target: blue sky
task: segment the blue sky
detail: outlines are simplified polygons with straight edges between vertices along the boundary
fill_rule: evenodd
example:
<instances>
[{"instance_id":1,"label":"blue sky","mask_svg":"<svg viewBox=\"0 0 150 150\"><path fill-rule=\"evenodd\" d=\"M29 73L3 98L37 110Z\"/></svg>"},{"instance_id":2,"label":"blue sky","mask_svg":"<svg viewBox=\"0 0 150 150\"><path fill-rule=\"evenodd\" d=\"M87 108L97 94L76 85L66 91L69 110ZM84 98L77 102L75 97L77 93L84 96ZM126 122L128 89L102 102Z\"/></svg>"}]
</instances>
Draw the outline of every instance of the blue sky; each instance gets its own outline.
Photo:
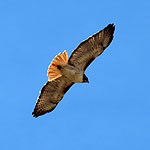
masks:
<instances>
[{"instance_id":1,"label":"blue sky","mask_svg":"<svg viewBox=\"0 0 150 150\"><path fill-rule=\"evenodd\" d=\"M34 0L18 1L20 0L2 0L0 3L0 66L1 70L0 87L1 94L0 125L0 149L5 150L13 149L18 150L34 149L39 150L43 149L64 150L91 150L95 149L108 150L150 150L150 144L150 69L150 45L150 14L149 10L150 6L150 1L147 0L143 1L139 0L135 1L125 0L127 1L97 0L76 0L72 1L66 0L62 1ZM47 67L55 55L61 51L67 49L70 56L73 49L75 49L80 42L89 36L105 27L108 23L115 23L116 29L113 42L101 56L92 63L86 71L86 73L89 78L90 84L76 84L70 89L54 111L36 119L31 116L39 91L47 80Z\"/></svg>"}]
</instances>

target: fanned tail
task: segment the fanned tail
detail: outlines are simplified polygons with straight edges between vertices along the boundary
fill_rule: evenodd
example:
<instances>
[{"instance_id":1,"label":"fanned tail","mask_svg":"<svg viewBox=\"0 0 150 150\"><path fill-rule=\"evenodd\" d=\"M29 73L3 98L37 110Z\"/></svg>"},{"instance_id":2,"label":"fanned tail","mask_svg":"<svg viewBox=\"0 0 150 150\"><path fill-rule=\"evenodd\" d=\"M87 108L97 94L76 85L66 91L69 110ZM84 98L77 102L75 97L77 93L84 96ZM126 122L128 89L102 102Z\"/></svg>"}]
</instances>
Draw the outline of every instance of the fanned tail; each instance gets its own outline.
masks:
<instances>
[{"instance_id":1,"label":"fanned tail","mask_svg":"<svg viewBox=\"0 0 150 150\"><path fill-rule=\"evenodd\" d=\"M63 52L62 52L55 56L55 57L52 61L48 68L47 74L49 78L49 81L53 80L61 76L62 76L58 68L57 67L57 66L62 64L63 63L67 63L68 61L68 55L66 50Z\"/></svg>"}]
</instances>

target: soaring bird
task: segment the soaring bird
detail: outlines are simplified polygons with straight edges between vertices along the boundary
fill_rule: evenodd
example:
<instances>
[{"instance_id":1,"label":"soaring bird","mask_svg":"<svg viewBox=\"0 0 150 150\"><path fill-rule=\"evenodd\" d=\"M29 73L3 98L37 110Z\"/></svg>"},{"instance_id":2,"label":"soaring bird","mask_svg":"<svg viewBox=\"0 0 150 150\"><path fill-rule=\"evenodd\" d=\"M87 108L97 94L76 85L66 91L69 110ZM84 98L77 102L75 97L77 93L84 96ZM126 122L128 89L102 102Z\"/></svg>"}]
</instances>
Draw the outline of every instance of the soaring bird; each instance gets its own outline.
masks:
<instances>
[{"instance_id":1,"label":"soaring bird","mask_svg":"<svg viewBox=\"0 0 150 150\"><path fill-rule=\"evenodd\" d=\"M48 76L48 80L41 90L40 94L36 102L35 108L34 109L32 113L33 116L36 117L40 116L44 114L52 111L57 105L63 97L64 95L74 83L80 83L89 82L88 78L85 74L86 69L96 57L97 57L108 47L112 40L115 29L115 28L114 24L110 24L105 27L105 28L98 32L79 44L79 46L74 50L69 58L68 57L67 51L62 52L55 56L55 57L50 64L48 68L47 74Z\"/></svg>"}]
</instances>

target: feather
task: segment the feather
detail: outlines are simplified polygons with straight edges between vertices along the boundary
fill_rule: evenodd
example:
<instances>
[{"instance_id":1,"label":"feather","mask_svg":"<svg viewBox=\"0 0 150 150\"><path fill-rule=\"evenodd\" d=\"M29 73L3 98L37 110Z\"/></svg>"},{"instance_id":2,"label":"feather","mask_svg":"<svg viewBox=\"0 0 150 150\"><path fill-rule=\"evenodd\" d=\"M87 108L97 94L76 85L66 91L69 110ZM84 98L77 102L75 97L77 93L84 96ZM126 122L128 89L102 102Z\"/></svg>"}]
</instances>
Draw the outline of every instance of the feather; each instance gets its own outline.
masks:
<instances>
[{"instance_id":1,"label":"feather","mask_svg":"<svg viewBox=\"0 0 150 150\"><path fill-rule=\"evenodd\" d=\"M37 100L36 105L32 113L33 116L36 117L40 116L46 113L50 112L55 109L55 108L59 102L63 97L64 95L70 88L74 83L69 81L68 80L66 77L62 76L61 77L56 79L57 80L47 81L47 82L43 87L41 90L40 95Z\"/></svg>"},{"instance_id":2,"label":"feather","mask_svg":"<svg viewBox=\"0 0 150 150\"><path fill-rule=\"evenodd\" d=\"M55 56L55 57L52 61L48 68L47 74L49 78L49 82L50 81L62 76L58 68L58 66L64 64L65 62L65 65L68 61L68 55L66 50L63 52L62 52Z\"/></svg>"}]
</instances>

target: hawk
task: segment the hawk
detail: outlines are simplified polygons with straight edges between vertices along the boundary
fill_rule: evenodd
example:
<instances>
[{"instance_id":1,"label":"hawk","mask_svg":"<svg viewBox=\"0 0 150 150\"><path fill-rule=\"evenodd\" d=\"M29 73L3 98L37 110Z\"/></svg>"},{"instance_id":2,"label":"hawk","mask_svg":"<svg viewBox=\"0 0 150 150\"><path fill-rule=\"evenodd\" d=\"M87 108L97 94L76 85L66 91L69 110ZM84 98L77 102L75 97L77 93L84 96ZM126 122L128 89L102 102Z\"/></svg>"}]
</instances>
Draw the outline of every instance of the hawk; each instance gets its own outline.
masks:
<instances>
[{"instance_id":1,"label":"hawk","mask_svg":"<svg viewBox=\"0 0 150 150\"><path fill-rule=\"evenodd\" d=\"M47 83L44 85L37 100L34 110L32 113L33 116L36 117L40 116L44 114L52 111L57 105L63 97L64 95L74 83L82 83L89 82L88 78L85 74L86 69L96 57L97 57L108 47L112 40L115 29L115 28L114 24L110 24L107 26L102 30L98 32L81 43L80 43L78 47L74 50L69 58L68 57L67 51L62 52L55 56L55 57L50 64L47 71L48 79Z\"/></svg>"}]
</instances>

